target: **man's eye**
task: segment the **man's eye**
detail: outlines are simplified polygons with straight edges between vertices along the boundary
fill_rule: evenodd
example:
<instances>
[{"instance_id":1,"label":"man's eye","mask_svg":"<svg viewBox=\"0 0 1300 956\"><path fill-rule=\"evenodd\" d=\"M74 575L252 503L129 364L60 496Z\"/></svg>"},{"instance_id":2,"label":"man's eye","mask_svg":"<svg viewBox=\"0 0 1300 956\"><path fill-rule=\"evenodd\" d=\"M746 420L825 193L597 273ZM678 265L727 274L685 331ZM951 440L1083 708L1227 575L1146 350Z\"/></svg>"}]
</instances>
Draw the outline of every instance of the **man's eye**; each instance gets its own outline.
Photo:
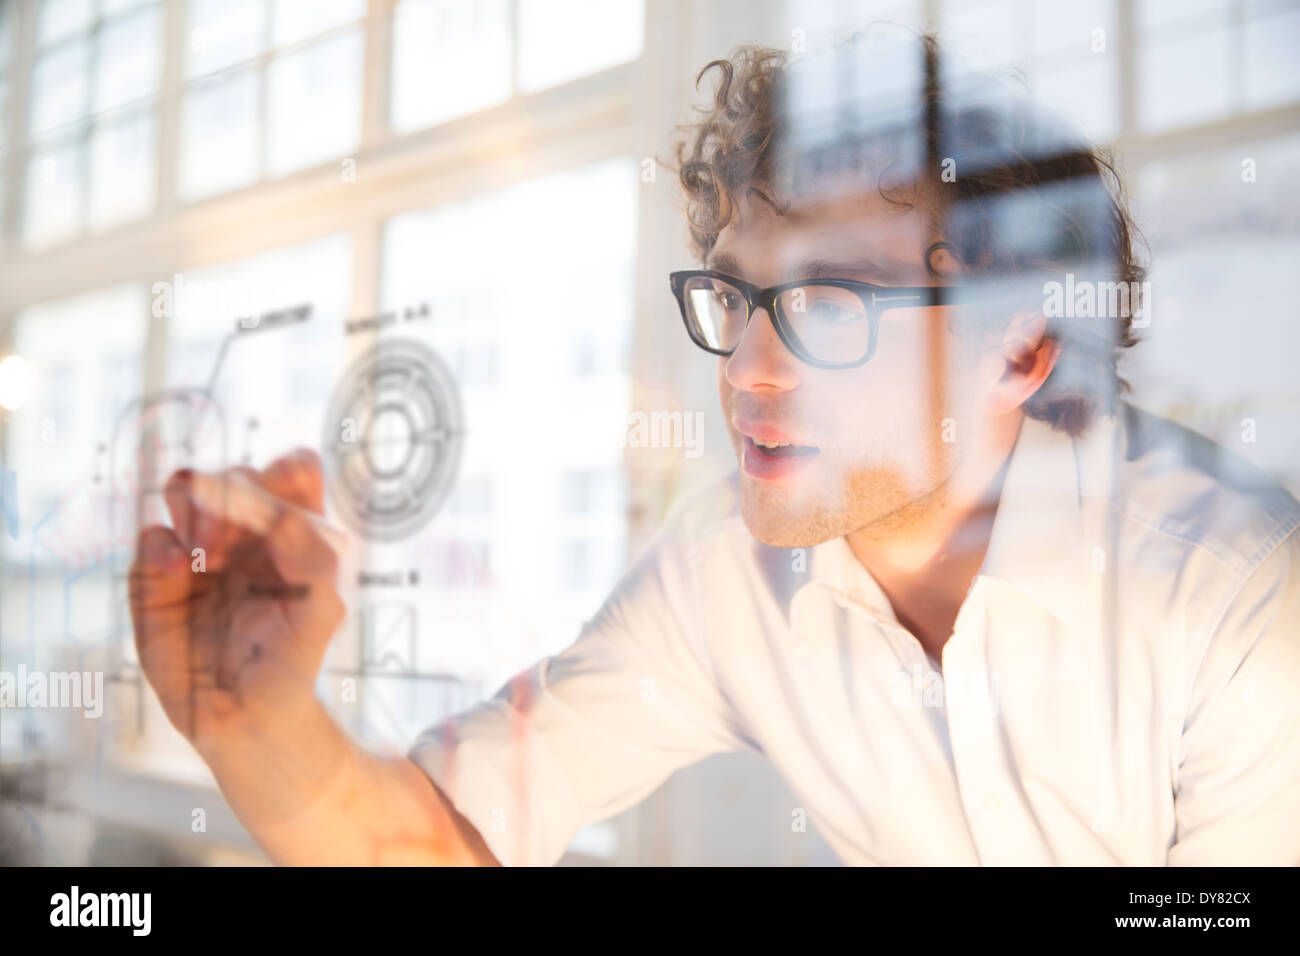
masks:
<instances>
[{"instance_id":1,"label":"man's eye","mask_svg":"<svg viewBox=\"0 0 1300 956\"><path fill-rule=\"evenodd\" d=\"M735 292L719 291L716 295L717 300L723 309L727 311L736 311L743 307L744 303L744 298Z\"/></svg>"},{"instance_id":2,"label":"man's eye","mask_svg":"<svg viewBox=\"0 0 1300 956\"><path fill-rule=\"evenodd\" d=\"M822 323L832 325L849 323L860 317L860 310L856 310L831 302L822 301L814 304L808 309L810 317Z\"/></svg>"}]
</instances>

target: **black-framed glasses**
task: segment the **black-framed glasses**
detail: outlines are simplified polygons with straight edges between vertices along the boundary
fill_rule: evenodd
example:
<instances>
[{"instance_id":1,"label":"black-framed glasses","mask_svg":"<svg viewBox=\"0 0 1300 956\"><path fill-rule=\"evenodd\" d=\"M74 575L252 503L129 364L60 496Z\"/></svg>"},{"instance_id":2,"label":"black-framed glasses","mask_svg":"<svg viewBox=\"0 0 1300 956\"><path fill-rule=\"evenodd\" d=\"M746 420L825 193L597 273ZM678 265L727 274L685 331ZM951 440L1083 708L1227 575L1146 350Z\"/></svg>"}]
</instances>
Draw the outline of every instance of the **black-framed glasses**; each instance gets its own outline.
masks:
<instances>
[{"instance_id":1,"label":"black-framed glasses","mask_svg":"<svg viewBox=\"0 0 1300 956\"><path fill-rule=\"evenodd\" d=\"M856 367L866 363L874 354L880 314L891 308L943 305L945 292L952 289L943 286L889 287L843 279L799 280L765 288L713 270L689 270L670 273L670 283L691 340L712 354L731 356L756 308L766 309L783 344L799 359L815 367L831 369Z\"/></svg>"}]
</instances>

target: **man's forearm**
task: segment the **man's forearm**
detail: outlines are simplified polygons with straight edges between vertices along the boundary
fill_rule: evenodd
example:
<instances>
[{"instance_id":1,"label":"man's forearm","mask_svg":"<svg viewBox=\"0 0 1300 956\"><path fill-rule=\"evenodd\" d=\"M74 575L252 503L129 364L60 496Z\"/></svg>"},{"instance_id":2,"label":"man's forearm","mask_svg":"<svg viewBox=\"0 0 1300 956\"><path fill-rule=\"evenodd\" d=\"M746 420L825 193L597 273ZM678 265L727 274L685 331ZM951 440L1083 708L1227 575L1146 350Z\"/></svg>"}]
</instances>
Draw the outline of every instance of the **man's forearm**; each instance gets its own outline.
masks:
<instances>
[{"instance_id":1,"label":"man's forearm","mask_svg":"<svg viewBox=\"0 0 1300 956\"><path fill-rule=\"evenodd\" d=\"M497 863L477 832L461 817L414 763L403 757L384 758L368 753L353 742L315 700L296 717L200 748L234 812L275 863L294 865L492 865Z\"/></svg>"}]
</instances>

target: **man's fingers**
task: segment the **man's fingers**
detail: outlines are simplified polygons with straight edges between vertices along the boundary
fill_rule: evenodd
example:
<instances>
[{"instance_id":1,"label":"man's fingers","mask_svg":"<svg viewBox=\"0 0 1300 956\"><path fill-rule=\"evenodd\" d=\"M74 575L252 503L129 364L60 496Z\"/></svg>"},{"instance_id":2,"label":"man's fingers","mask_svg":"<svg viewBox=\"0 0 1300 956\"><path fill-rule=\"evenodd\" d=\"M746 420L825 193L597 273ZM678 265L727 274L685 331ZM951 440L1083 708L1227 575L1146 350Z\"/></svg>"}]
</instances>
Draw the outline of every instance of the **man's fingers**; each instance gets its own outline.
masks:
<instances>
[{"instance_id":1,"label":"man's fingers","mask_svg":"<svg viewBox=\"0 0 1300 956\"><path fill-rule=\"evenodd\" d=\"M214 475L183 470L172 475L165 486L164 494L177 536L185 549L202 548L205 570L218 571L224 568L229 554L248 533L226 514L227 486L232 475L248 481L255 481L257 474L253 469L241 466ZM201 485L205 489L216 489L216 493L203 496L197 493Z\"/></svg>"},{"instance_id":2,"label":"man's fingers","mask_svg":"<svg viewBox=\"0 0 1300 956\"><path fill-rule=\"evenodd\" d=\"M275 524L266 540L269 553L278 573L287 581L318 582L334 586L339 568L339 555L305 513L285 507L277 515Z\"/></svg>"},{"instance_id":3,"label":"man's fingers","mask_svg":"<svg viewBox=\"0 0 1300 956\"><path fill-rule=\"evenodd\" d=\"M168 632L181 623L188 612L187 603L191 585L188 553L172 530L161 525L143 528L138 536L135 558L128 574L128 591L130 607L135 620L137 641L142 652L154 637Z\"/></svg>"},{"instance_id":4,"label":"man's fingers","mask_svg":"<svg viewBox=\"0 0 1300 956\"><path fill-rule=\"evenodd\" d=\"M291 585L320 586L331 592L336 586L340 552L347 549L343 536L316 517L323 504L320 464L314 453L304 449L280 458L260 475L249 468L233 468L217 474L181 472L170 479L165 492L175 520L187 523L196 529L189 537L177 528L182 547L192 544L216 549L217 555L208 554L209 571L225 564L227 552L243 554L245 545L257 544L283 581Z\"/></svg>"},{"instance_id":5,"label":"man's fingers","mask_svg":"<svg viewBox=\"0 0 1300 956\"><path fill-rule=\"evenodd\" d=\"M260 476L260 485L272 495L319 514L324 514L323 481L320 458L314 451L306 448L299 448L273 461Z\"/></svg>"},{"instance_id":6,"label":"man's fingers","mask_svg":"<svg viewBox=\"0 0 1300 956\"><path fill-rule=\"evenodd\" d=\"M340 563L339 555L312 521L308 512L287 506L278 513L275 526L265 539L266 549L277 574L285 584L285 593L280 595L282 609L303 651L308 654L308 665L314 669L319 667L321 655L346 614L346 609L336 587Z\"/></svg>"},{"instance_id":7,"label":"man's fingers","mask_svg":"<svg viewBox=\"0 0 1300 956\"><path fill-rule=\"evenodd\" d=\"M159 525L142 528L138 536L135 558L130 571L132 582L153 592L168 595L174 590L183 594L188 588L186 577L188 558L184 547L173 530Z\"/></svg>"},{"instance_id":8,"label":"man's fingers","mask_svg":"<svg viewBox=\"0 0 1300 956\"><path fill-rule=\"evenodd\" d=\"M197 531L196 523L197 511L190 495L190 489L195 473L188 469L182 469L169 476L164 486L163 494L176 536L182 544L192 541Z\"/></svg>"}]
</instances>

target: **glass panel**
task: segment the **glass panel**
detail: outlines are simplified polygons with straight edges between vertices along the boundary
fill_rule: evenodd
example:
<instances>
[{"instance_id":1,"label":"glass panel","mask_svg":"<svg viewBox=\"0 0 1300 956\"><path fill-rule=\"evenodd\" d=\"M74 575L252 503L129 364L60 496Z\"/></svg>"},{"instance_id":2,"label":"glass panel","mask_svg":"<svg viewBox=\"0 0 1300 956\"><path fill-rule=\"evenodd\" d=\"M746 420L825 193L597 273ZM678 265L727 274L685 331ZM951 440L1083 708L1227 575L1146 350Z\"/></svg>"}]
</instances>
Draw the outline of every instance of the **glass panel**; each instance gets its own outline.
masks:
<instances>
[{"instance_id":1,"label":"glass panel","mask_svg":"<svg viewBox=\"0 0 1300 956\"><path fill-rule=\"evenodd\" d=\"M144 5L156 4L159 0L100 0L101 16L108 18Z\"/></svg>"},{"instance_id":2,"label":"glass panel","mask_svg":"<svg viewBox=\"0 0 1300 956\"><path fill-rule=\"evenodd\" d=\"M923 19L927 19L936 0L924 0L926 10L923 18L921 0L859 0L851 5L835 0L819 0L813 3L806 0L788 0L778 6L780 32L770 35L774 45L786 45L801 37L810 48L815 46L819 38L841 35L848 36L855 32L867 32L883 23L918 28Z\"/></svg>"},{"instance_id":3,"label":"glass panel","mask_svg":"<svg viewBox=\"0 0 1300 956\"><path fill-rule=\"evenodd\" d=\"M1295 425L1300 389L1290 357L1300 354L1300 324L1295 322L1294 290L1287 279L1300 257L1300 197L1293 185L1300 173L1300 134L1271 141L1245 140L1211 151L1195 151L1151 163L1140 169L1138 217L1151 250L1150 282L1154 295L1149 327L1141 330L1142 343L1130 353L1126 375L1134 384L1142 405L1176 419L1251 460L1295 490L1300 487L1300 440ZM1250 418L1266 441L1242 441L1243 418ZM1242 159L1247 158L1261 171L1256 181L1243 182ZM1264 353L1287 360L1263 361Z\"/></svg>"},{"instance_id":4,"label":"glass panel","mask_svg":"<svg viewBox=\"0 0 1300 956\"><path fill-rule=\"evenodd\" d=\"M124 578L135 536L119 505L131 499L109 475L107 450L113 443L116 424L128 403L143 391L142 368L148 306L142 285L115 287L31 307L16 316L13 345L33 371L33 390L21 413L11 417L7 433L7 466L15 469L22 534L4 544L7 570L20 566L24 573L0 575L0 598L5 608L0 639L7 654L18 653L29 667L112 667L116 674L116 655L104 646L126 616ZM45 741L62 739L49 723L32 724L30 709L18 720ZM106 698L111 696L111 675L104 681Z\"/></svg>"},{"instance_id":5,"label":"glass panel","mask_svg":"<svg viewBox=\"0 0 1300 956\"><path fill-rule=\"evenodd\" d=\"M88 109L88 78L89 44L85 40L65 45L41 57L33 70L32 83L30 130L35 134L69 123L85 115Z\"/></svg>"},{"instance_id":6,"label":"glass panel","mask_svg":"<svg viewBox=\"0 0 1300 956\"><path fill-rule=\"evenodd\" d=\"M1251 20L1245 25L1246 106L1253 110L1270 108L1292 102L1300 98L1300 71L1296 65L1297 52L1300 48L1300 8L1285 13Z\"/></svg>"},{"instance_id":7,"label":"glass panel","mask_svg":"<svg viewBox=\"0 0 1300 956\"><path fill-rule=\"evenodd\" d=\"M40 145L33 150L27 167L27 183L23 221L23 242L29 248L40 247L66 238L80 231L83 194L84 147L76 137Z\"/></svg>"},{"instance_id":8,"label":"glass panel","mask_svg":"<svg viewBox=\"0 0 1300 956\"><path fill-rule=\"evenodd\" d=\"M107 20L111 17L115 17L130 10L148 5L156 4L158 0L99 0L99 15Z\"/></svg>"},{"instance_id":9,"label":"glass panel","mask_svg":"<svg viewBox=\"0 0 1300 956\"><path fill-rule=\"evenodd\" d=\"M362 18L365 13L365 0L274 0L274 11L272 19L272 47L278 47L293 43L332 28Z\"/></svg>"},{"instance_id":10,"label":"glass panel","mask_svg":"<svg viewBox=\"0 0 1300 956\"><path fill-rule=\"evenodd\" d=\"M352 152L359 142L362 80L362 37L358 31L353 31L272 61L268 69L268 170L271 175L279 175Z\"/></svg>"},{"instance_id":11,"label":"glass panel","mask_svg":"<svg viewBox=\"0 0 1300 956\"><path fill-rule=\"evenodd\" d=\"M1144 130L1154 132L1217 119L1227 114L1230 106L1229 35L1222 31L1198 32L1157 42L1147 42L1145 50L1139 50L1139 77L1138 104L1139 122Z\"/></svg>"},{"instance_id":12,"label":"glass panel","mask_svg":"<svg viewBox=\"0 0 1300 956\"><path fill-rule=\"evenodd\" d=\"M245 61L264 52L266 41L266 13L264 0L189 0L188 41L189 51L186 75L191 78L204 75Z\"/></svg>"},{"instance_id":13,"label":"glass panel","mask_svg":"<svg viewBox=\"0 0 1300 956\"><path fill-rule=\"evenodd\" d=\"M146 113L97 128L91 140L90 157L90 193L89 224L92 229L102 229L147 214L153 206L155 190L154 150L155 146L155 121L152 113Z\"/></svg>"},{"instance_id":14,"label":"glass panel","mask_svg":"<svg viewBox=\"0 0 1300 956\"><path fill-rule=\"evenodd\" d=\"M96 445L110 439L114 422L127 402L143 389L141 358L143 354L147 303L142 286L128 285L43 304L22 311L15 321L14 346L33 372L33 388L21 415L12 416L8 440L14 466L23 475L18 487L20 510L34 524L47 516L77 477L90 484ZM97 608L101 620L107 601Z\"/></svg>"},{"instance_id":15,"label":"glass panel","mask_svg":"<svg viewBox=\"0 0 1300 956\"><path fill-rule=\"evenodd\" d=\"M474 478L464 495L484 481L492 488L481 508L458 508L439 515L426 536L373 552L377 565L426 564L428 551L452 556L419 594L420 627L448 638L429 645L424 666L449 671L471 683L490 688L536 655L567 645L623 567L626 522L622 492L573 475L609 476L620 484L631 385L623 369L633 312L632 280L636 230L637 168L627 160L616 160L538 179L491 194L394 218L385 230L381 302L387 310L427 301L431 321L403 323L398 334L419 337L447 360L495 346L498 374L485 380L472 375L471 361L459 362L468 433L460 473ZM587 574L576 580L546 549L567 540L590 558ZM595 345L592 375L556 377L580 344ZM520 409L532 420L548 422L544 429L518 428ZM521 303L518 289L551 290Z\"/></svg>"},{"instance_id":16,"label":"glass panel","mask_svg":"<svg viewBox=\"0 0 1300 956\"><path fill-rule=\"evenodd\" d=\"M531 92L634 59L640 55L643 42L644 6L642 0L518 0L519 42L518 85L521 92Z\"/></svg>"},{"instance_id":17,"label":"glass panel","mask_svg":"<svg viewBox=\"0 0 1300 956\"><path fill-rule=\"evenodd\" d=\"M75 35L86 32L93 19L94 13L92 0L44 0L40 8L37 30L37 42L40 47L49 46Z\"/></svg>"},{"instance_id":18,"label":"glass panel","mask_svg":"<svg viewBox=\"0 0 1300 956\"><path fill-rule=\"evenodd\" d=\"M0 72L6 67L11 55L11 46L13 33L11 8L9 4L0 4Z\"/></svg>"},{"instance_id":19,"label":"glass panel","mask_svg":"<svg viewBox=\"0 0 1300 956\"><path fill-rule=\"evenodd\" d=\"M1048 109L1056 111L1078 127L1086 137L1095 142L1105 142L1118 132L1118 81L1115 56L1099 55L1047 67L1034 79L1033 91Z\"/></svg>"},{"instance_id":20,"label":"glass panel","mask_svg":"<svg viewBox=\"0 0 1300 956\"><path fill-rule=\"evenodd\" d=\"M1222 28L1227 26L1229 15L1235 0L1141 0L1138 16L1138 27L1143 34L1169 27L1176 24L1193 22Z\"/></svg>"},{"instance_id":21,"label":"glass panel","mask_svg":"<svg viewBox=\"0 0 1300 956\"><path fill-rule=\"evenodd\" d=\"M1250 19L1288 11L1296 8L1298 0L1239 0L1242 10L1242 14L1245 19Z\"/></svg>"},{"instance_id":22,"label":"glass panel","mask_svg":"<svg viewBox=\"0 0 1300 956\"><path fill-rule=\"evenodd\" d=\"M390 120L395 131L406 132L458 117L502 102L511 96L511 38L508 0L403 0L394 11Z\"/></svg>"},{"instance_id":23,"label":"glass panel","mask_svg":"<svg viewBox=\"0 0 1300 956\"><path fill-rule=\"evenodd\" d=\"M256 71L246 70L209 79L193 86L186 95L182 118L180 192L187 199L198 198L253 183L259 173L259 155L258 100L260 93L260 79Z\"/></svg>"},{"instance_id":24,"label":"glass panel","mask_svg":"<svg viewBox=\"0 0 1300 956\"><path fill-rule=\"evenodd\" d=\"M161 11L151 7L105 26L100 34L94 93L94 110L99 111L110 109L153 94L157 90L161 56L160 38Z\"/></svg>"},{"instance_id":25,"label":"glass panel","mask_svg":"<svg viewBox=\"0 0 1300 956\"><path fill-rule=\"evenodd\" d=\"M942 9L942 25L941 40L945 49L956 62L948 68L980 70L1003 67L1016 61L1018 54L1014 41L1017 34L1017 8L1013 0L996 0L984 3L962 3L946 0Z\"/></svg>"},{"instance_id":26,"label":"glass panel","mask_svg":"<svg viewBox=\"0 0 1300 956\"><path fill-rule=\"evenodd\" d=\"M1114 34L1115 22L1114 0L1071 0L1071 3L1049 4L1033 4L1029 9L1033 23L1031 54L1035 58L1054 53L1085 54L1092 52L1097 30L1104 31L1104 39L1108 51L1117 39Z\"/></svg>"},{"instance_id":27,"label":"glass panel","mask_svg":"<svg viewBox=\"0 0 1300 956\"><path fill-rule=\"evenodd\" d=\"M320 447L320 417L344 363L342 326L337 317L347 314L351 283L351 243L346 236L328 236L303 244L280 248L238 261L186 272L178 279L172 276L168 376L169 387L204 386L210 379L222 340L235 330L238 317L311 303L314 313L307 321L242 337L231 345L215 381L214 396L223 409L227 427L226 461L233 466L245 457L259 467L296 446ZM250 418L258 423L249 429Z\"/></svg>"}]
</instances>

